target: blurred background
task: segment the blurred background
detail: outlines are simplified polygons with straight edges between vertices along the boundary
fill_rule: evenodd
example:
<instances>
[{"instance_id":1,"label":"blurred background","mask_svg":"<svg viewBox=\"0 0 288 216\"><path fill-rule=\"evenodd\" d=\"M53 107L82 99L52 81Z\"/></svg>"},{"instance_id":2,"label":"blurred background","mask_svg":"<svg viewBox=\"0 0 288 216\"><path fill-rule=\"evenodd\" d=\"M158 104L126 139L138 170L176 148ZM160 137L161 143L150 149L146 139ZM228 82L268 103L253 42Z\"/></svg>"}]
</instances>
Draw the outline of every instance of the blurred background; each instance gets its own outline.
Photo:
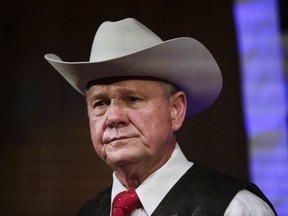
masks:
<instances>
[{"instance_id":1,"label":"blurred background","mask_svg":"<svg viewBox=\"0 0 288 216\"><path fill-rule=\"evenodd\" d=\"M51 216L75 215L82 205L96 194L111 184L111 170L98 157L94 151L90 138L85 102L85 98L73 89L44 59L45 53L55 53L67 61L88 61L92 42L96 31L101 23L107 20L114 21L133 16L165 40L182 36L192 37L202 42L213 54L223 72L224 86L220 96L213 106L207 110L186 120L182 129L177 135L178 141L188 158L238 178L255 182L264 192L273 203L280 215L288 215L287 100L287 37L287 0L206 1L198 0L123 1L119 0L96 1L88 0L37 0L5 0L1 2L0 37L1 64L0 107L0 215L47 215Z\"/></svg>"}]
</instances>

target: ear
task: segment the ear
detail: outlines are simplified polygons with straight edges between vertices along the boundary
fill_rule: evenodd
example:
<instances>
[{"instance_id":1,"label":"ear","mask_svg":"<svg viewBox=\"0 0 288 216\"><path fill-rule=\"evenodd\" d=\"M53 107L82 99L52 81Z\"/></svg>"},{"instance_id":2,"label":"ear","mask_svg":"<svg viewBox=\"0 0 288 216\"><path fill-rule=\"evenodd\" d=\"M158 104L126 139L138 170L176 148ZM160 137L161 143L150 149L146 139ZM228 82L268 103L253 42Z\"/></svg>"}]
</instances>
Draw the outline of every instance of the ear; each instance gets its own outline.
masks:
<instances>
[{"instance_id":1,"label":"ear","mask_svg":"<svg viewBox=\"0 0 288 216\"><path fill-rule=\"evenodd\" d=\"M170 98L171 116L173 131L176 132L182 125L184 121L186 113L187 103L185 92L179 91Z\"/></svg>"}]
</instances>

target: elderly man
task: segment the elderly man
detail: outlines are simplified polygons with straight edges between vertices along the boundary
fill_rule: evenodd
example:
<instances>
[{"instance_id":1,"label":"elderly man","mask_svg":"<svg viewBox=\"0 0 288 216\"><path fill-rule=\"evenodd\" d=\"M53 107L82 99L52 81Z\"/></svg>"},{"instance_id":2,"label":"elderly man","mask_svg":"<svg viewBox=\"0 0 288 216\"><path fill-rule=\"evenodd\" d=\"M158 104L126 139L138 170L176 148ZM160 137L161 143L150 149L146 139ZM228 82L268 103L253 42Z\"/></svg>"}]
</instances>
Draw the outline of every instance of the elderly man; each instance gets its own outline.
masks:
<instances>
[{"instance_id":1,"label":"elderly man","mask_svg":"<svg viewBox=\"0 0 288 216\"><path fill-rule=\"evenodd\" d=\"M112 186L96 196L81 208L78 215L110 215L114 216L121 215L215 215L276 215L275 210L263 193L254 184L243 182L203 167L199 164L188 161L185 157L176 141L175 132L179 130L186 116L192 115L201 111L210 106L218 96L222 86L222 78L220 70L215 60L206 48L199 42L191 38L180 38L164 41L135 19L129 18L116 22L105 22L99 28L94 39L89 62L65 62L55 55L48 53L45 57L54 68L79 92L86 95L90 128L93 145L98 155L114 170Z\"/></svg>"}]
</instances>

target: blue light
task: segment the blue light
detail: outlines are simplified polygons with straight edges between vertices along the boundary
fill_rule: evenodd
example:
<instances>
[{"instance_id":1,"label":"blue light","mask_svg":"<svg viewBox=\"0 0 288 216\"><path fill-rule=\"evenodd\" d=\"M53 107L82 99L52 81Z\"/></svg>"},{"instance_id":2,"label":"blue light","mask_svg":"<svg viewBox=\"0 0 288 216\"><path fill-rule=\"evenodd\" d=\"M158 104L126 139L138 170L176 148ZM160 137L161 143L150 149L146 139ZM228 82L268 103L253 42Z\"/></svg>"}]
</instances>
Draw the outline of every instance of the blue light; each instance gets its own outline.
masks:
<instances>
[{"instance_id":1,"label":"blue light","mask_svg":"<svg viewBox=\"0 0 288 216\"><path fill-rule=\"evenodd\" d=\"M257 184L264 192L274 205L279 215L288 215L288 178L287 121L287 104L286 89L284 75L284 68L283 55L281 51L281 47L277 4L276 0L251 0L249 1L240 1L234 5L234 12L241 66L243 105L245 120L246 130L249 142L249 156L251 180Z\"/></svg>"}]
</instances>

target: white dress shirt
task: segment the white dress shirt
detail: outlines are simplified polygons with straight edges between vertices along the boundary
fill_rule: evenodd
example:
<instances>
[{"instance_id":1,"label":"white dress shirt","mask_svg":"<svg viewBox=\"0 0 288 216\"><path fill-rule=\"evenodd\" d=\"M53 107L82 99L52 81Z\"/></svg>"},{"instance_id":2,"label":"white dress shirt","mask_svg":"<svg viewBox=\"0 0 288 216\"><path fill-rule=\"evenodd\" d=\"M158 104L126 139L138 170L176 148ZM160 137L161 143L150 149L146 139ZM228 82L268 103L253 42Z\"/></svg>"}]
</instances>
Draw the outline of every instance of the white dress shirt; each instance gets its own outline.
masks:
<instances>
[{"instance_id":1,"label":"white dress shirt","mask_svg":"<svg viewBox=\"0 0 288 216\"><path fill-rule=\"evenodd\" d=\"M162 200L179 179L189 170L193 163L187 160L180 148L180 147L177 143L175 149L170 158L162 167L157 170L146 179L136 190L139 198L142 204L143 208L136 209L132 214L132 216L150 216L157 207ZM266 202L265 202L260 198L247 190L240 190L236 195L231 202L227 208L224 215L226 216L245 215L273 216L275 214L273 212ZM111 206L114 198L117 194L128 189L125 186L124 187L113 172L113 181L111 199Z\"/></svg>"}]
</instances>

